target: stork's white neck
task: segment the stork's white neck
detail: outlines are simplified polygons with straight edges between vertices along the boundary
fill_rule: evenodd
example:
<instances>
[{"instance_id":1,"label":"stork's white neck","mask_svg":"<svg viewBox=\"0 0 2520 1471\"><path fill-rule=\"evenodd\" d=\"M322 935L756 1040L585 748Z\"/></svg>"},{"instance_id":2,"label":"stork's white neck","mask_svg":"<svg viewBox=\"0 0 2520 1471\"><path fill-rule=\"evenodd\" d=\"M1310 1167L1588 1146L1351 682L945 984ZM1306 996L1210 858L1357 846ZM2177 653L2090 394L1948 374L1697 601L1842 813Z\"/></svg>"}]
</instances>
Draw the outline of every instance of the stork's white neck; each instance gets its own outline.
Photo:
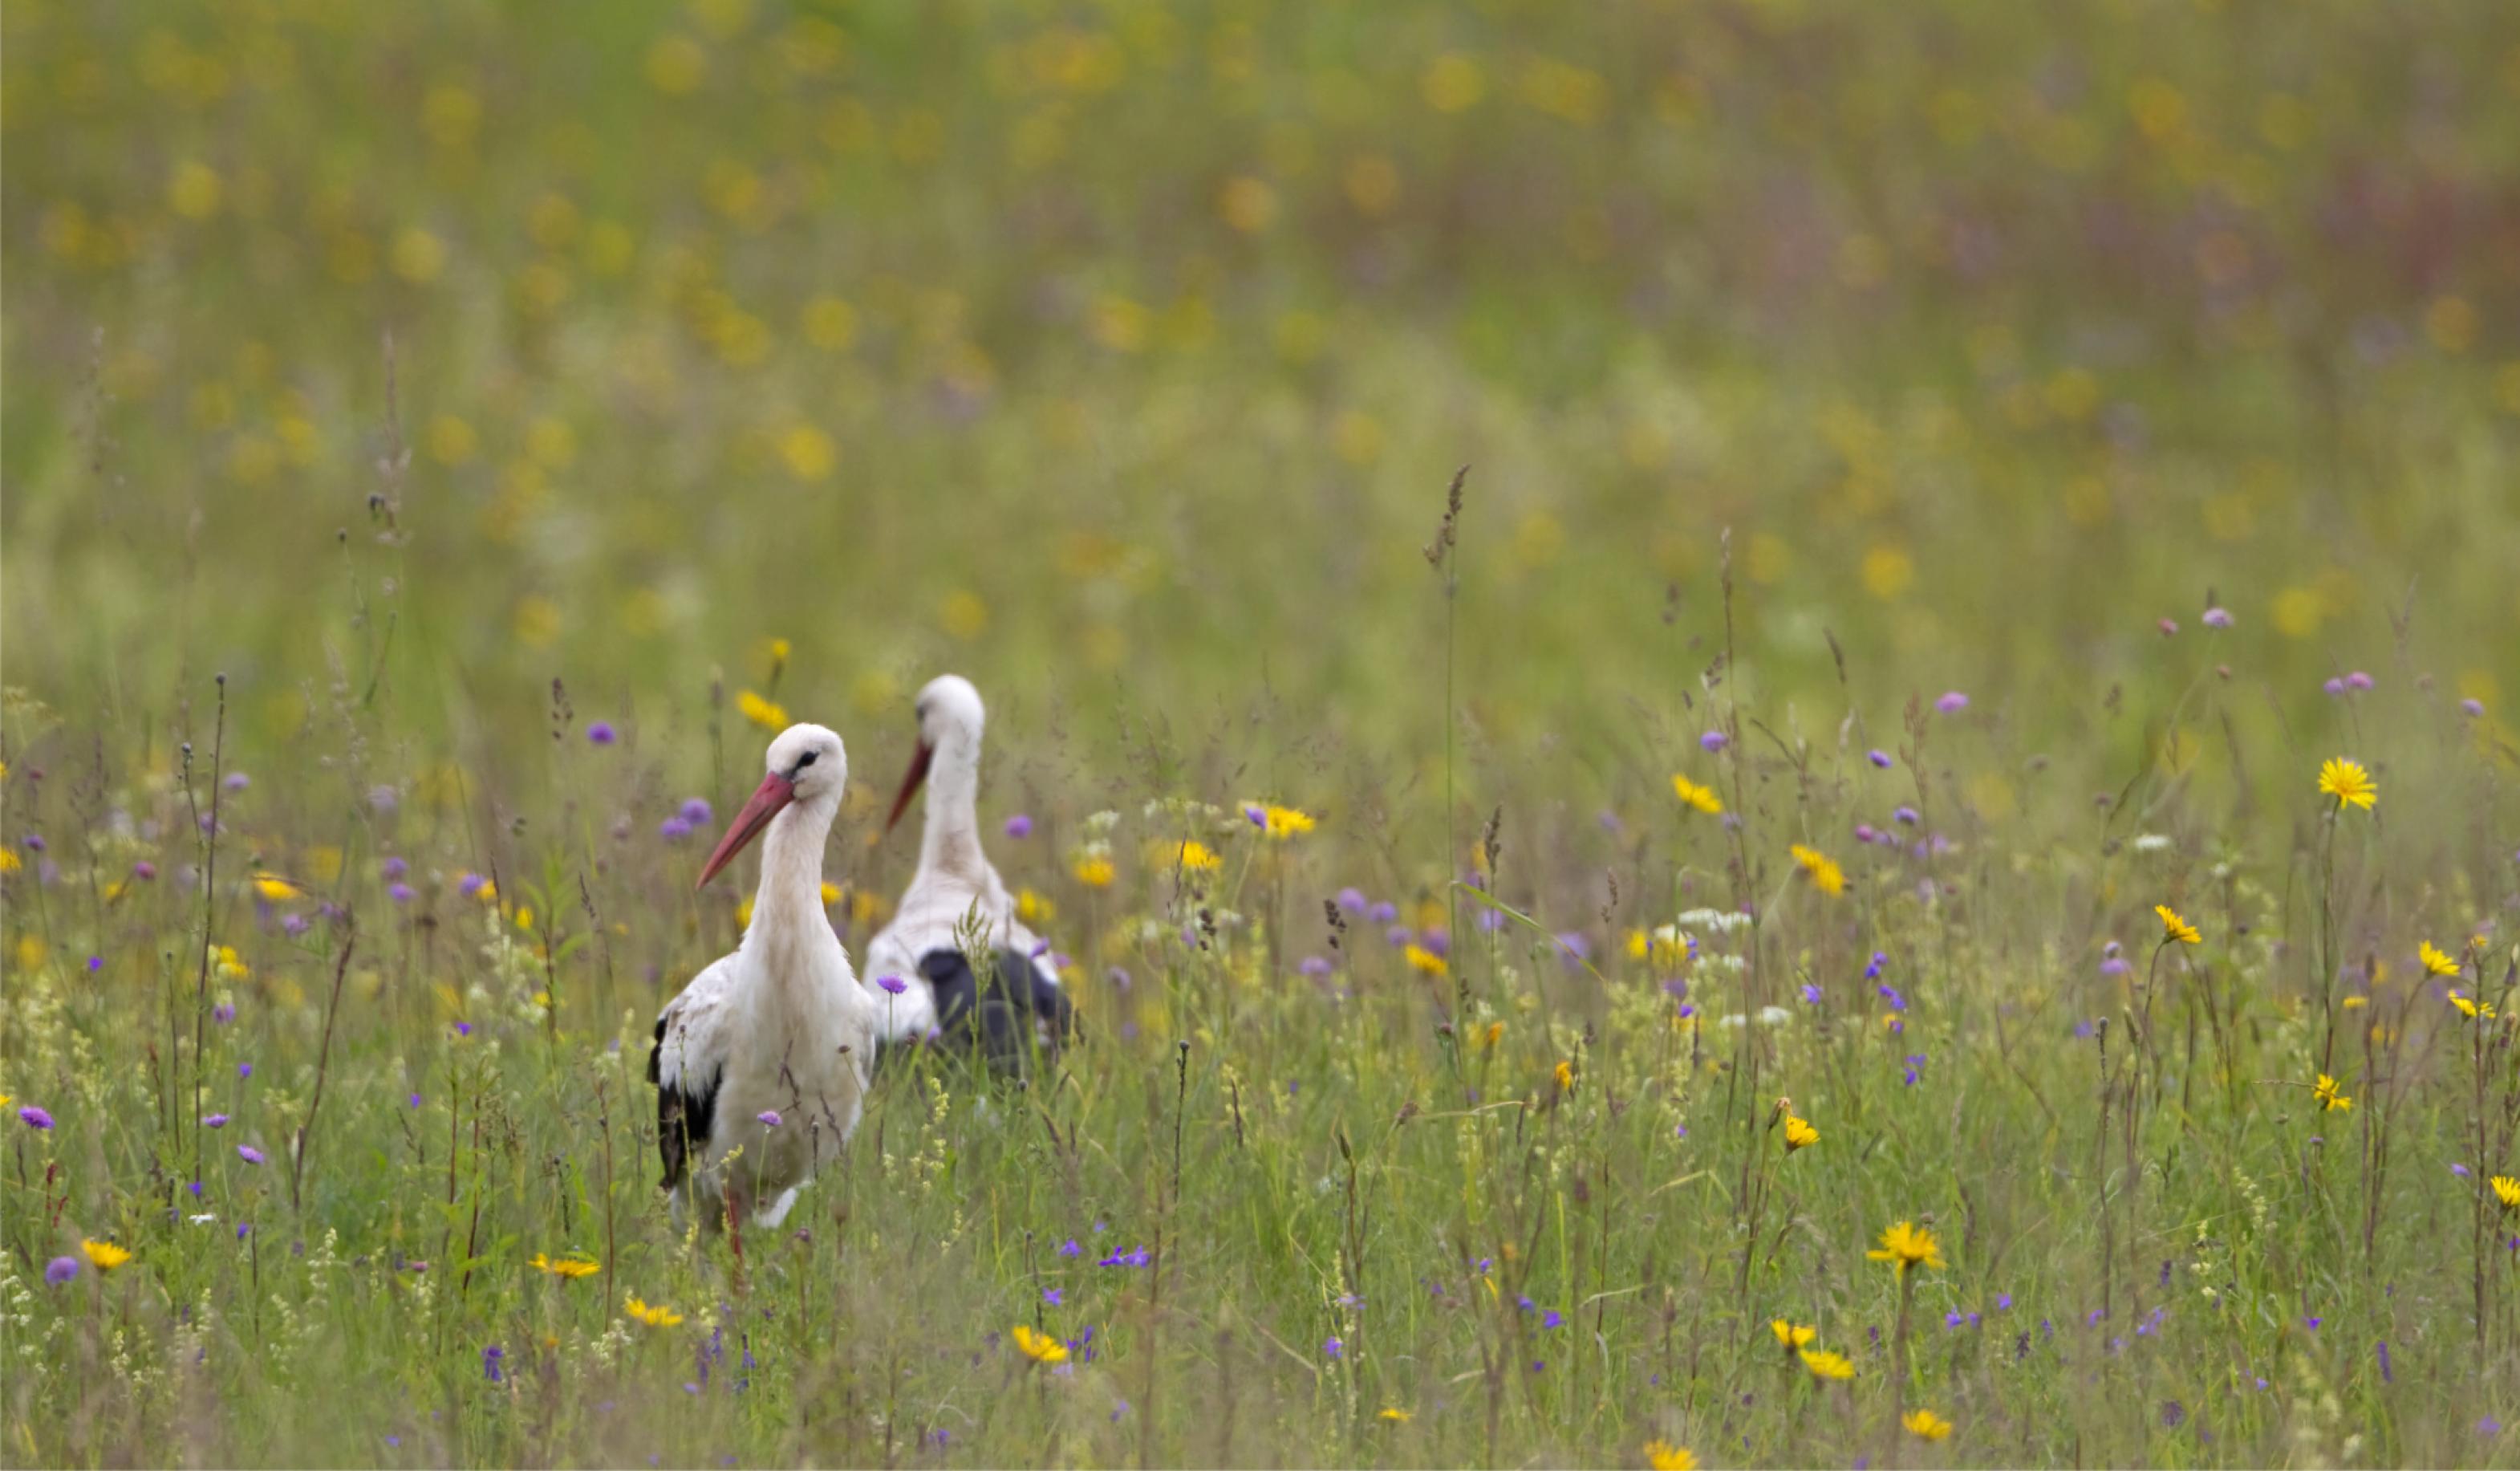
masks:
<instances>
[{"instance_id":1,"label":"stork's white neck","mask_svg":"<svg viewBox=\"0 0 2520 1471\"><path fill-rule=\"evenodd\" d=\"M959 732L951 735L936 749L928 775L922 837L919 866L920 874L953 873L977 881L985 865L979 839L976 802L979 774L979 741Z\"/></svg>"},{"instance_id":2,"label":"stork's white neck","mask_svg":"<svg viewBox=\"0 0 2520 1471\"><path fill-rule=\"evenodd\" d=\"M762 866L751 918L742 943L742 953L763 958L766 972L775 977L800 977L812 974L812 954L826 946L838 952L838 942L822 907L821 894L824 847L839 806L836 793L794 802L771 820L762 837ZM840 965L846 970L845 953L840 953Z\"/></svg>"}]
</instances>

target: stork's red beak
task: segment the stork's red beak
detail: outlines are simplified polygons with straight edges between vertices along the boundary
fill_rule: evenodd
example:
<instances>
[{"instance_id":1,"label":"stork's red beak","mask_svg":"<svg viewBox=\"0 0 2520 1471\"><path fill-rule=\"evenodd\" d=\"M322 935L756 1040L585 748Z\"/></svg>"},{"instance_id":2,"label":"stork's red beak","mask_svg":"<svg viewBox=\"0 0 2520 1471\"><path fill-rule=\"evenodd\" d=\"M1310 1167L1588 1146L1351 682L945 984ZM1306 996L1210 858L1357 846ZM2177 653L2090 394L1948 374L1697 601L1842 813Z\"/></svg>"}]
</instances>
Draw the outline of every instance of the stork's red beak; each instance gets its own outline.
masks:
<instances>
[{"instance_id":1,"label":"stork's red beak","mask_svg":"<svg viewBox=\"0 0 2520 1471\"><path fill-rule=\"evenodd\" d=\"M788 778L773 772L768 774L738 814L707 860L695 887L702 888L738 853L755 839L777 813L794 801L795 785Z\"/></svg>"},{"instance_id":2,"label":"stork's red beak","mask_svg":"<svg viewBox=\"0 0 2520 1471\"><path fill-rule=\"evenodd\" d=\"M887 834L897 825L908 805L928 773L934 753L934 747L922 740L907 771L886 822L885 830Z\"/></svg>"}]
</instances>

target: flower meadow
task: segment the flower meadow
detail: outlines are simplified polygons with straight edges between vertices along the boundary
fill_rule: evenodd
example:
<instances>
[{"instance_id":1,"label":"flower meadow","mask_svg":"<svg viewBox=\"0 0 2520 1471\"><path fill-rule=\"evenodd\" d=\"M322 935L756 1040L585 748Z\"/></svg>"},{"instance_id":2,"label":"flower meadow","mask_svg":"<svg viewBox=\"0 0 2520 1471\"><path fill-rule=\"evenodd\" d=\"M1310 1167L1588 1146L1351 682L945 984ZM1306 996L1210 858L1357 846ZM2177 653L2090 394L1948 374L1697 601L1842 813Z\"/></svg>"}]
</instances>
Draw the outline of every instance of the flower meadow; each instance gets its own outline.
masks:
<instances>
[{"instance_id":1,"label":"flower meadow","mask_svg":"<svg viewBox=\"0 0 2520 1471\"><path fill-rule=\"evenodd\" d=\"M2520 290L2509 271L2520 16L2496 6L2067 4L2030 12L1706 0L1602 8L637 3L578 15L209 0L107 7L17 0L0 12L0 1460L10 1464L2502 1465L2520 1462ZM1000 1080L929 1049L888 1056L854 1140L776 1231L681 1233L661 1193L646 1051L657 1006L743 934L755 860L692 884L781 726L830 723L854 762L822 898L855 955L889 917L916 850L882 820L914 743L911 692L954 669L990 701L981 829L1026 923L1056 946L1082 1034L1053 1067Z\"/></svg>"}]
</instances>

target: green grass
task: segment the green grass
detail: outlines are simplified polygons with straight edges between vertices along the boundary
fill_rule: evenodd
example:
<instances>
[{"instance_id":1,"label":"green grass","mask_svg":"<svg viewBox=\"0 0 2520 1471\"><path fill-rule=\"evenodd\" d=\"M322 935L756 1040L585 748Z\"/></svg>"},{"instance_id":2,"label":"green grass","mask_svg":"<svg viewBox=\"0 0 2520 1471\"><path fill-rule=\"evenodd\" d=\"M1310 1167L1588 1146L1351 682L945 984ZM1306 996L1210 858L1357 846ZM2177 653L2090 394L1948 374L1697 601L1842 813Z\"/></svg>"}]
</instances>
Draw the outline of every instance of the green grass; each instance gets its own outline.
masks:
<instances>
[{"instance_id":1,"label":"green grass","mask_svg":"<svg viewBox=\"0 0 2520 1471\"><path fill-rule=\"evenodd\" d=\"M0 615L5 632L0 1383L6 1463L1641 1463L1657 1438L1716 1464L2511 1464L2515 1227L2480 1181L2515 1172L2512 1029L2460 1016L2450 984L2510 1011L2519 888L2519 303L2508 226L2520 151L2520 16L2491 5L1624 6L614 6L579 13L18 2L0 14ZM909 844L873 842L922 680L951 667L992 703L982 811L1007 877L1052 908L1090 1039L1028 1093L907 1068L880 1082L850 1154L742 1266L671 1231L641 1068L655 1006L738 938L741 884L690 893L705 841L658 835L685 799L740 800L767 734L738 713L747 691L844 733L857 774L828 864L856 949L907 877ZM1929 1223L1944 1266L1902 1279L1864 1254L1895 1220ZM2335 815L2314 783L2334 754L2377 774L2378 806ZM1787 1362L1774 1317L1854 1360L1842 1386ZM1250 799L1299 805L1319 829L1272 844L1238 814ZM83 1238L121 1243L129 1264L44 1283ZM1392 927L1450 932L1444 974L1411 968ZM1690 920L1694 959L1650 941L1685 912L1749 910L1755 928ZM1440 571L1423 554L1466 462L1459 545ZM1079 1344L1056 1374L1014 1351L1018 1323ZM1223 860L1181 884L1154 850L1191 836ZM1792 844L1843 865L1842 895L1802 874ZM2203 931L2156 957L2161 901ZM1675 800L1675 771L1720 793L1722 818ZM1897 1425L1921 1405L1958 1425L1930 1446ZM532 1270L535 1253L602 1263L576 1282ZM2422 975L2420 942L2461 958L2457 983ZM1786 1155L1778 1098L1822 1137Z\"/></svg>"}]
</instances>

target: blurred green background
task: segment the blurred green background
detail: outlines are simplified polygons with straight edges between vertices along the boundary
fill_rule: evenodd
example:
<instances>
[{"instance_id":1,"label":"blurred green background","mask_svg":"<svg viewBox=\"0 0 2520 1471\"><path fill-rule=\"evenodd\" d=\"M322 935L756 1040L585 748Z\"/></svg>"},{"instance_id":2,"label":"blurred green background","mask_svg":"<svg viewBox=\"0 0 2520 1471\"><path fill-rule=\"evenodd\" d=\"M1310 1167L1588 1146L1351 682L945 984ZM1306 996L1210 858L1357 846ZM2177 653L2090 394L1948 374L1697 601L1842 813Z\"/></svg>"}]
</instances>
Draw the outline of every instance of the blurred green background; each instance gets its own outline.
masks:
<instances>
[{"instance_id":1,"label":"blurred green background","mask_svg":"<svg viewBox=\"0 0 2520 1471\"><path fill-rule=\"evenodd\" d=\"M2038 735L2074 719L2219 591L2268 719L2314 712L2329 675L2384 666L2491 702L2520 674L2520 7L2473 2L2155 3L1166 4L137 4L11 0L5 29L5 606L9 682L53 703L162 722L227 668L248 756L299 737L336 684L391 702L397 728L432 743L538 717L562 674L584 716L685 721L763 675L762 641L792 638L788 707L856 729L950 665L1039 725L1055 706L1099 738L1123 707L1219 722L1270 700L1423 766L1441 718L1442 607L1421 555L1453 468L1473 465L1463 527L1460 704L1479 732L1512 742L1628 721L1622 701L1666 705L1714 656L1720 531L1732 531L1742 676L1771 702L1834 682L1829 633L1865 696L1969 688Z\"/></svg>"}]
</instances>

